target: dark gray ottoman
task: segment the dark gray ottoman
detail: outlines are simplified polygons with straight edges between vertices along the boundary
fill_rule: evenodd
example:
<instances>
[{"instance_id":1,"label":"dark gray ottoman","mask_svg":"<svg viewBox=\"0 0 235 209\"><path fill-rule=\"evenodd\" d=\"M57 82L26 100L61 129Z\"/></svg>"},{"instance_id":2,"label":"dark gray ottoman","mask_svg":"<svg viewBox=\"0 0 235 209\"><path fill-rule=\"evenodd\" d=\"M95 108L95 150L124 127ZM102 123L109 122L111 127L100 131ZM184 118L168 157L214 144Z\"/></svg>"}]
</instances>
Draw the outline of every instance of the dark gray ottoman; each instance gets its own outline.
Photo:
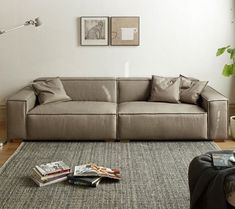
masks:
<instances>
[{"instance_id":1,"label":"dark gray ottoman","mask_svg":"<svg viewBox=\"0 0 235 209\"><path fill-rule=\"evenodd\" d=\"M226 198L227 193L231 192L232 188L232 184L228 184L234 180L228 177L235 176L235 167L218 168L213 166L212 162L212 158L211 153L232 153L232 151L227 150L225 151L221 151L209 152L203 155L194 158L191 162L189 166L188 175L190 195L190 209L226 209L230 207L227 203Z\"/></svg>"}]
</instances>

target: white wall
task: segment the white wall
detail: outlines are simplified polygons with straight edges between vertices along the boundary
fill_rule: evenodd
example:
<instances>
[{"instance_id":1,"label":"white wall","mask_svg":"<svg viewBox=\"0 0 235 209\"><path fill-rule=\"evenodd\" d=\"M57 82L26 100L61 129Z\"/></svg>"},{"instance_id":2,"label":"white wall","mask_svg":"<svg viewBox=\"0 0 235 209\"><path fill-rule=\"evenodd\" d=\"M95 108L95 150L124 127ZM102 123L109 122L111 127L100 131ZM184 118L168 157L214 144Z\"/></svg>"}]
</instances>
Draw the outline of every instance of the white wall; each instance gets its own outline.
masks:
<instances>
[{"instance_id":1,"label":"white wall","mask_svg":"<svg viewBox=\"0 0 235 209\"><path fill-rule=\"evenodd\" d=\"M232 79L221 76L222 65L229 60L226 56L215 58L216 49L222 46L235 43L234 34L234 25L231 21L235 20L232 0L121 0L116 1L108 0L19 0L0 0L0 29L2 29L24 23L29 18L40 16L44 24L37 29L31 26L0 36L0 104L4 104L6 97L36 78L42 76L124 76L126 63L129 62L130 76L149 76L153 74L169 76L175 76L179 74L196 77L202 80L209 80L211 85L229 97ZM79 30L78 17L83 16L105 16L134 15L141 17L141 45L137 47L79 47ZM229 102L235 102L235 97Z\"/></svg>"}]
</instances>

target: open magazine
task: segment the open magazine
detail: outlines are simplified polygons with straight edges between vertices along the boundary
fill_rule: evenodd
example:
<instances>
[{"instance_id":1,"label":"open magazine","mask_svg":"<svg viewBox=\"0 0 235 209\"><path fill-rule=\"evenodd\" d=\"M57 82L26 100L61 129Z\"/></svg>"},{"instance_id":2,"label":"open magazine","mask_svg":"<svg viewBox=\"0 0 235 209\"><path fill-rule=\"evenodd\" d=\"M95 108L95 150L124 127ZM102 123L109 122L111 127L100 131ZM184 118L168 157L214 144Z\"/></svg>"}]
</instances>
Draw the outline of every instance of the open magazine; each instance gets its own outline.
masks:
<instances>
[{"instance_id":1,"label":"open magazine","mask_svg":"<svg viewBox=\"0 0 235 209\"><path fill-rule=\"evenodd\" d=\"M93 163L88 164L82 165L76 166L75 165L74 176L84 177L82 176L98 176L105 177L113 179L121 179L120 172L120 170L118 169L113 169L105 167L99 166Z\"/></svg>"}]
</instances>

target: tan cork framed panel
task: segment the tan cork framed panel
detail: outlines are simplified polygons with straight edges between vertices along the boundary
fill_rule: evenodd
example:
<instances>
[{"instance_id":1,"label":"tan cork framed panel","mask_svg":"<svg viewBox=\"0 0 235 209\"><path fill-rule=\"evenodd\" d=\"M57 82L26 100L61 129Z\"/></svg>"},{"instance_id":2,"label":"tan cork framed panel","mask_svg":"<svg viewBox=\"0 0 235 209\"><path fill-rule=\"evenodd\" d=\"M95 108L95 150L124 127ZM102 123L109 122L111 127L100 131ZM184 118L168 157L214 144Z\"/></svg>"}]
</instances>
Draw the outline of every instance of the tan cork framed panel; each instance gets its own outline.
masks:
<instances>
[{"instance_id":1,"label":"tan cork framed panel","mask_svg":"<svg viewBox=\"0 0 235 209\"><path fill-rule=\"evenodd\" d=\"M111 34L111 45L114 46L139 46L140 44L140 17L138 16L120 16L118 17L111 17L110 21L111 23L111 30L110 28Z\"/></svg>"}]
</instances>

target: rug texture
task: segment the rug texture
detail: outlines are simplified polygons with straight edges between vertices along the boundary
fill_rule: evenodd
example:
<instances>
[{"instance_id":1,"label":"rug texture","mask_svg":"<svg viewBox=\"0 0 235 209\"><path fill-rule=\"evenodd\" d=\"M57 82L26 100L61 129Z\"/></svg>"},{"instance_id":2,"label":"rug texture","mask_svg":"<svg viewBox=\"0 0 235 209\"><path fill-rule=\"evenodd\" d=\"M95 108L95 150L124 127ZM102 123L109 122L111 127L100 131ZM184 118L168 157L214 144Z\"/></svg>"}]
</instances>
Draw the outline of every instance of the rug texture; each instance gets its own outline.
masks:
<instances>
[{"instance_id":1,"label":"rug texture","mask_svg":"<svg viewBox=\"0 0 235 209\"><path fill-rule=\"evenodd\" d=\"M77 209L166 209L189 209L189 194L187 173L190 161L196 156L209 151L218 149L214 143L210 142L132 142L126 143L114 142L26 142L18 149L16 154L0 169L0 209L7 209ZM102 182L95 188L74 186L64 182L44 187L38 187L29 177L34 166L38 164L61 160L72 166L93 162L99 165L116 168L120 168L122 173L122 180L119 182Z\"/></svg>"}]
</instances>

